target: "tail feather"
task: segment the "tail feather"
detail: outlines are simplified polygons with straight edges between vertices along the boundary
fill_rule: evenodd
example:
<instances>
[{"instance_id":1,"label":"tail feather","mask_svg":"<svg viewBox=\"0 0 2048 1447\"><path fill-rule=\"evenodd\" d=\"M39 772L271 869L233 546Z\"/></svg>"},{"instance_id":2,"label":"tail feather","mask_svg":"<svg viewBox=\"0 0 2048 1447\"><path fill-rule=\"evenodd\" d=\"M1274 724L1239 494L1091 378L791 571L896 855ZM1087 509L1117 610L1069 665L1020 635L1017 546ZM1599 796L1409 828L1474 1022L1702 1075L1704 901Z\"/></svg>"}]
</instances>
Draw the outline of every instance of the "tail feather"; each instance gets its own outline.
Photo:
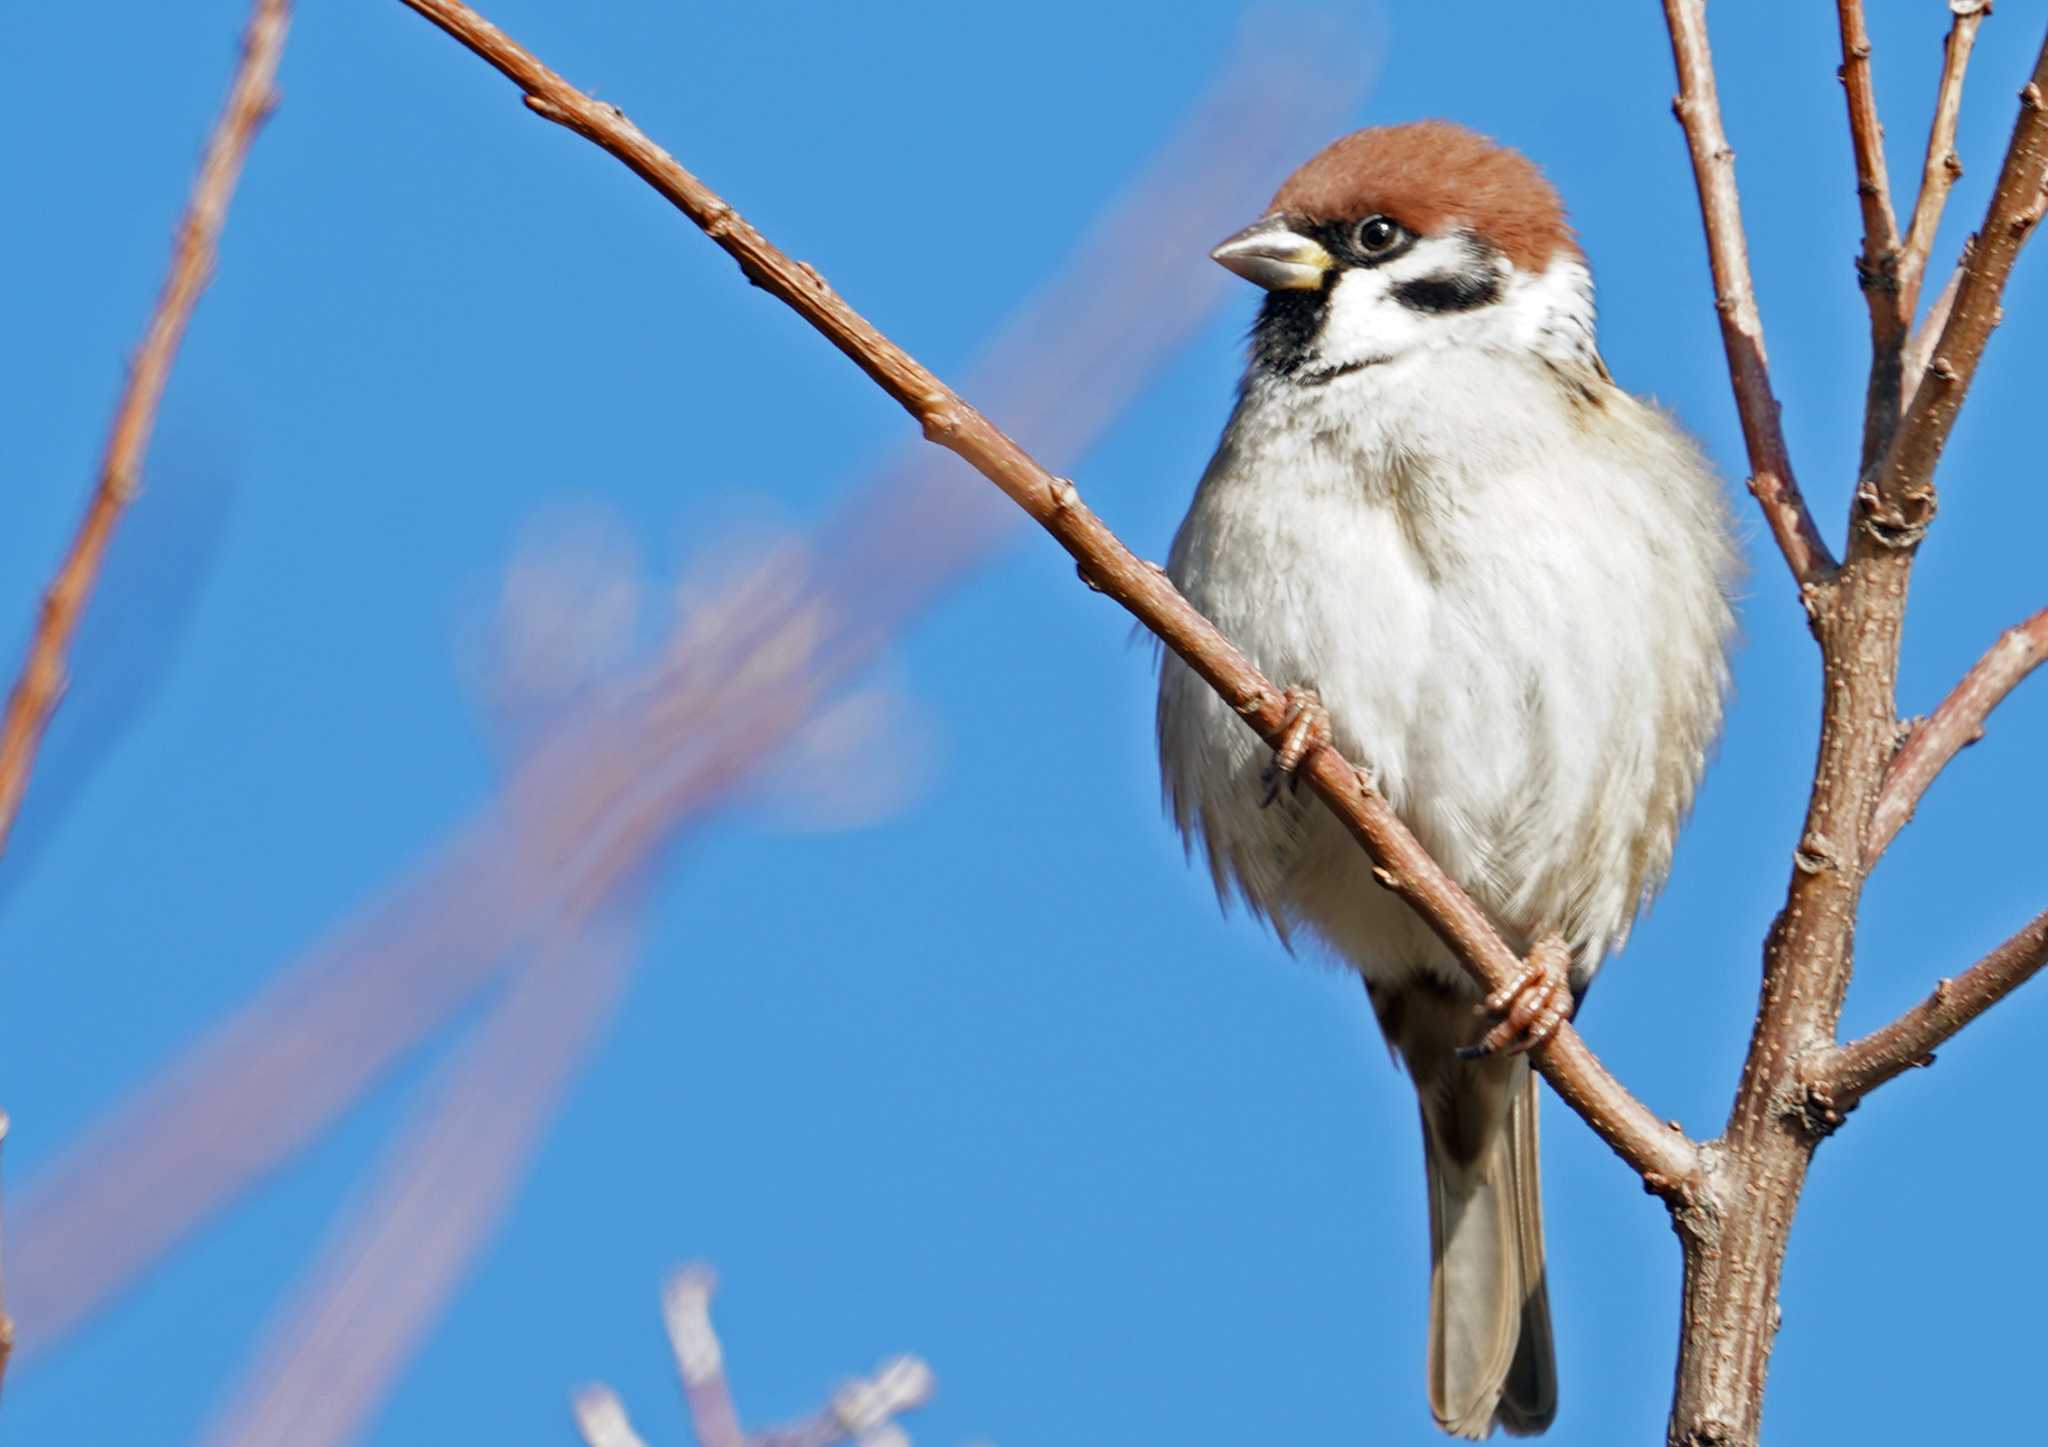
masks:
<instances>
[{"instance_id":1,"label":"tail feather","mask_svg":"<svg viewBox=\"0 0 2048 1447\"><path fill-rule=\"evenodd\" d=\"M1556 1415L1557 1383L1544 1268L1538 1153L1536 1080L1524 1061L1456 1065L1421 1093L1432 1260L1428 1380L1431 1408L1441 1429L1460 1437L1480 1440L1498 1426L1515 1436L1544 1432Z\"/></svg>"}]
</instances>

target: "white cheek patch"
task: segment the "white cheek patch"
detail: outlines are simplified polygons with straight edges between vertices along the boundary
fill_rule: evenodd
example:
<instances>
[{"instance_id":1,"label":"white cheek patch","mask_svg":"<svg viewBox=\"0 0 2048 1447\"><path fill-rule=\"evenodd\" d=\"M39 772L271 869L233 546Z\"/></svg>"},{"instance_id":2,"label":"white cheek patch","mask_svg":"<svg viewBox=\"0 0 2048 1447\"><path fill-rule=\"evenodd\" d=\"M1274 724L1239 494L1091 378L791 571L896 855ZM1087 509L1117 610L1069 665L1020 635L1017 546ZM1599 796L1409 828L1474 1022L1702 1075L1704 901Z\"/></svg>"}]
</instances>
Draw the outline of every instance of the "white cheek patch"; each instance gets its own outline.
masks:
<instances>
[{"instance_id":1,"label":"white cheek patch","mask_svg":"<svg viewBox=\"0 0 2048 1447\"><path fill-rule=\"evenodd\" d=\"M1348 270L1341 274L1332 288L1316 347L1319 363L1325 367L1351 367L1389 360L1420 344L1424 339L1423 323L1429 320L1394 301L1390 290L1399 280L1390 267Z\"/></svg>"},{"instance_id":2,"label":"white cheek patch","mask_svg":"<svg viewBox=\"0 0 2048 1447\"><path fill-rule=\"evenodd\" d=\"M1564 252L1540 273L1518 272L1506 258L1459 234L1422 239L1404 254L1379 267L1347 269L1334 283L1315 347L1315 371L1347 371L1392 360L1420 349L1471 347L1517 350L1590 365L1596 356L1590 275L1577 256ZM1455 280L1498 282L1497 295L1441 309L1420 308L1401 299L1402 289Z\"/></svg>"}]
</instances>

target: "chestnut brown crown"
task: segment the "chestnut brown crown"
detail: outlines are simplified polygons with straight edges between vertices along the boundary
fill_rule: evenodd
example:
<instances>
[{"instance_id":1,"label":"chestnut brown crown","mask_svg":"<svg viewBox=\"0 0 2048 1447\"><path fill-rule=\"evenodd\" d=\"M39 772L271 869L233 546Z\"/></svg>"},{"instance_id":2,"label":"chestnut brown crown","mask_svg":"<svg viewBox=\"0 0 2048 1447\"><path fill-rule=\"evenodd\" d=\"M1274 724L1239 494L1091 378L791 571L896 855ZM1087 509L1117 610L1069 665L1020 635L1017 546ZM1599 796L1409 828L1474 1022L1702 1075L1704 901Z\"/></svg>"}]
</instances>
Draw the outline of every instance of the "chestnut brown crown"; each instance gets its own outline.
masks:
<instances>
[{"instance_id":1,"label":"chestnut brown crown","mask_svg":"<svg viewBox=\"0 0 2048 1447\"><path fill-rule=\"evenodd\" d=\"M1520 154L1460 125L1440 120L1358 130L1334 141L1296 170L1274 195L1271 212L1318 221L1355 221L1379 213L1420 235L1440 234L1453 226L1465 226L1498 248L1520 270L1539 273L1560 250L1580 254L1558 194L1535 164Z\"/></svg>"}]
</instances>

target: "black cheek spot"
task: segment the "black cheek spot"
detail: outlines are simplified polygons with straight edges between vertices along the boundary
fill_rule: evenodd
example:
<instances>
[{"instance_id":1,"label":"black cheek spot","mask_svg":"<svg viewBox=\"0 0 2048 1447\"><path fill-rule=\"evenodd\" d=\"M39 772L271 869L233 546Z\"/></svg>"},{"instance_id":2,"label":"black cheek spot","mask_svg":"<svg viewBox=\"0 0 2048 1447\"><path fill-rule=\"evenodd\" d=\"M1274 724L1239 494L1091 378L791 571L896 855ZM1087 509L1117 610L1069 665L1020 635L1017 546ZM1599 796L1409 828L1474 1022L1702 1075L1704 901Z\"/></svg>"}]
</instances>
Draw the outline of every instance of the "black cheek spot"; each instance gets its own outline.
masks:
<instances>
[{"instance_id":1,"label":"black cheek spot","mask_svg":"<svg viewBox=\"0 0 2048 1447\"><path fill-rule=\"evenodd\" d=\"M1392 295L1402 305L1412 310L1428 313L1448 313L1466 311L1491 304L1501 297L1501 281L1498 272L1489 266L1482 270L1446 274L1420 278L1399 284L1392 289Z\"/></svg>"}]
</instances>

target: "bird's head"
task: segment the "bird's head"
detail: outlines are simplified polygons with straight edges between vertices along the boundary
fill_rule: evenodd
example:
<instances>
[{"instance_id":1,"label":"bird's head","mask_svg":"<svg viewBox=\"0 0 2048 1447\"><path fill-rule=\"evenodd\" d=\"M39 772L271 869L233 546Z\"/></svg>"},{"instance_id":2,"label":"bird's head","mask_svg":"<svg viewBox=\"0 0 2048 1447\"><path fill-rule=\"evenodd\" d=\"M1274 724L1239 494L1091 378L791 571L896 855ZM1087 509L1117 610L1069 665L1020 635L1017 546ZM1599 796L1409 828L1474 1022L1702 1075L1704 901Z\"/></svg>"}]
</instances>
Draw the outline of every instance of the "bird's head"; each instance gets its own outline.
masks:
<instances>
[{"instance_id":1,"label":"bird's head","mask_svg":"<svg viewBox=\"0 0 2048 1447\"><path fill-rule=\"evenodd\" d=\"M1213 259L1269 291L1252 334L1253 370L1304 385L1317 385L1424 350L1449 347L1516 349L1596 367L1590 277L1555 190L1528 159L1456 124L1427 121L1353 132L1324 148L1285 181L1262 219L1214 248Z\"/></svg>"}]
</instances>

